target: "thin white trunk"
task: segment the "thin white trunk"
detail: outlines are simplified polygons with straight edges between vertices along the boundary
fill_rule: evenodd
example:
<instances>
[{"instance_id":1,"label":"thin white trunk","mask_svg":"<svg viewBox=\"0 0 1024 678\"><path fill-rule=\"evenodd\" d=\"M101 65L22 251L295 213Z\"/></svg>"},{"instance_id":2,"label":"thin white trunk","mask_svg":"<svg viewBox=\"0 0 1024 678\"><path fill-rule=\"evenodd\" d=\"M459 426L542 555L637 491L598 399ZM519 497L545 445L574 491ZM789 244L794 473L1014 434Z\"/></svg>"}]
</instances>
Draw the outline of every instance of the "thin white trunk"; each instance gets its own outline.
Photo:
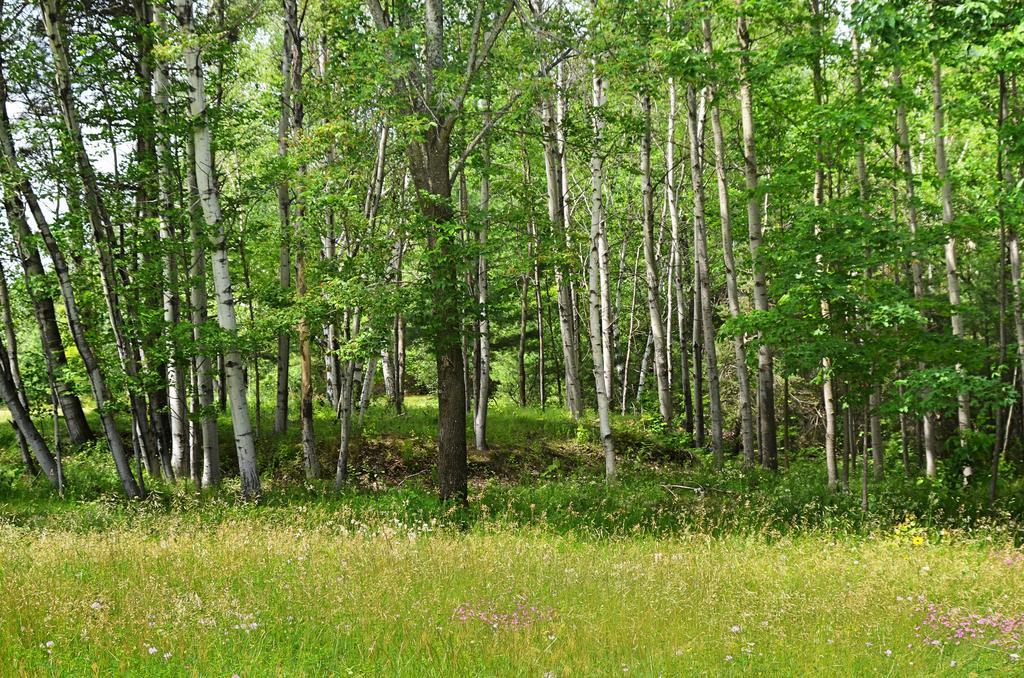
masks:
<instances>
[{"instance_id":1,"label":"thin white trunk","mask_svg":"<svg viewBox=\"0 0 1024 678\"><path fill-rule=\"evenodd\" d=\"M115 238L111 223L85 143L77 108L77 100L72 90L72 72L66 45L65 27L56 0L40 0L40 7L54 65L59 106L70 148L78 173L99 261L100 276L109 321L122 367L128 379L128 388L134 422L140 434L140 443L143 447L143 456L148 460L157 455L156 441L148 422L145 399L138 387L139 369L136 350L132 343L123 318L113 251ZM154 465L152 471L158 473L159 469Z\"/></svg>"},{"instance_id":2,"label":"thin white trunk","mask_svg":"<svg viewBox=\"0 0 1024 678\"><path fill-rule=\"evenodd\" d=\"M604 207L602 198L603 182L603 163L601 143L604 124L601 109L606 100L604 80L595 71L592 81L592 124L593 132L591 162L591 224L588 269L589 328L601 442L604 448L606 480L611 481L615 476L615 457L610 420L610 382L611 364L607 362L604 342L610 333L602 327L603 313L601 238L604 219Z\"/></svg>"},{"instance_id":3,"label":"thin white trunk","mask_svg":"<svg viewBox=\"0 0 1024 678\"><path fill-rule=\"evenodd\" d=\"M763 237L761 205L758 194L759 183L752 96L749 77L750 65L750 40L745 17L742 10L742 0L737 0L739 12L737 19L737 35L740 48L739 95L744 154L744 167L745 185L748 194L747 207L749 246L753 267L753 304L756 311L763 312L769 310L765 268L759 257ZM777 424L775 415L774 364L771 348L761 341L758 350L758 402L759 440L761 448L761 462L767 469L777 469Z\"/></svg>"},{"instance_id":4,"label":"thin white trunk","mask_svg":"<svg viewBox=\"0 0 1024 678\"><path fill-rule=\"evenodd\" d=\"M897 104L896 111L898 150L902 172L904 177L908 227L913 245L916 241L918 226L918 214L915 193L915 184L906 107L903 101L901 92L903 85L900 65L897 61L893 68L893 84L900 99ZM922 433L925 455L926 475L934 478L936 471L936 446L932 413L926 413L922 419ZM923 301L925 290L923 269L917 250L911 249L911 269L914 297L919 302ZM920 369L924 369L924 363L918 363Z\"/></svg>"},{"instance_id":5,"label":"thin white trunk","mask_svg":"<svg viewBox=\"0 0 1024 678\"><path fill-rule=\"evenodd\" d=\"M640 96L643 119L640 165L642 185L644 254L646 277L648 306L654 354L654 363L660 415L665 425L672 425L673 407L668 372L668 355L665 330L662 313L660 295L660 279L658 273L655 247L653 193L651 159L651 128L652 124L650 95L645 94Z\"/></svg>"},{"instance_id":6,"label":"thin white trunk","mask_svg":"<svg viewBox=\"0 0 1024 678\"><path fill-rule=\"evenodd\" d=\"M482 221L478 234L478 245L480 249L477 274L478 300L480 309L479 330L479 377L477 387L478 392L474 420L474 438L476 449L482 451L487 449L486 431L489 400L490 396L491 367L490 326L488 302L488 276L487 243L489 221L490 189L489 173L490 167L490 150L488 141L484 141L481 151L483 163L483 170L480 182L480 204ZM484 114L484 126L490 126L490 112Z\"/></svg>"},{"instance_id":7,"label":"thin white trunk","mask_svg":"<svg viewBox=\"0 0 1024 678\"><path fill-rule=\"evenodd\" d=\"M740 317L739 294L737 282L725 161L724 134L716 99L717 91L713 84L709 89L709 97L712 103L711 110L713 142L725 269L728 304L731 317L735 319ZM746 358L745 337L738 332L733 340L737 376L742 445L745 465L753 466L756 458L754 444L750 389ZM703 25L705 53L710 59L713 55L710 18L704 18Z\"/></svg>"},{"instance_id":8,"label":"thin white trunk","mask_svg":"<svg viewBox=\"0 0 1024 678\"><path fill-rule=\"evenodd\" d=\"M945 145L944 128L944 111L942 97L941 66L937 55L932 54L933 129L937 175L941 183L942 221L948 228L954 220L951 180L949 176ZM947 281L948 298L951 309L951 319L952 333L957 340L962 341L965 335L963 320L959 310L961 300L957 262L956 239L951 233L947 238L944 249ZM958 425L961 436L961 445L966 444L965 436L971 428L970 420L969 397L965 391L958 394ZM961 366L957 363L956 370L961 372Z\"/></svg>"},{"instance_id":9,"label":"thin white trunk","mask_svg":"<svg viewBox=\"0 0 1024 678\"><path fill-rule=\"evenodd\" d=\"M563 260L566 229L563 186L562 165L558 150L559 134L554 106L549 98L542 101L542 115L544 126L544 152L546 172L549 216L552 226L555 245L560 255L554 265L557 289L559 324L563 354L563 365L566 383L566 403L574 419L582 417L582 396L579 379L578 355L575 324L575 310L572 299L571 283L567 273L568 263Z\"/></svg>"},{"instance_id":10,"label":"thin white trunk","mask_svg":"<svg viewBox=\"0 0 1024 678\"><path fill-rule=\"evenodd\" d=\"M360 393L359 421L359 425L362 426L364 422L366 414L375 384L377 359L376 356L371 356L367 362L367 367L364 376Z\"/></svg>"},{"instance_id":11,"label":"thin white trunk","mask_svg":"<svg viewBox=\"0 0 1024 678\"><path fill-rule=\"evenodd\" d=\"M823 405L825 414L825 449L828 484L831 489L838 483L838 470L835 445L836 441L836 422L835 391L832 379L832 363L830 357L824 356L822 360ZM820 134L816 140L815 163L815 175L813 193L814 206L819 209L824 206L824 154ZM814 57L812 67L815 104L820 109L823 105L823 87L822 56L819 51ZM813 20L813 30L816 38L820 39L822 32L821 26L823 19L820 0L811 0ZM830 315L829 301L823 298L820 303L822 318L827 322ZM818 268L823 269L823 255L819 252L815 258ZM816 222L814 232L816 237L821 235L820 225Z\"/></svg>"},{"instance_id":12,"label":"thin white trunk","mask_svg":"<svg viewBox=\"0 0 1024 678\"><path fill-rule=\"evenodd\" d=\"M712 439L712 449L717 467L724 465L722 441L722 415L717 357L708 267L708 251L705 221L705 200L703 178L703 130L699 122L699 112L696 91L692 84L687 87L688 109L688 130L690 142L690 156L691 178L694 196L694 239L699 295L703 350L707 360Z\"/></svg>"},{"instance_id":13,"label":"thin white trunk","mask_svg":"<svg viewBox=\"0 0 1024 678\"><path fill-rule=\"evenodd\" d=\"M206 223L211 230L212 268L219 326L233 340L238 336L229 266L226 237L223 225L208 122L202 63L192 24L192 0L174 0L180 23L190 37L184 55L188 74L195 155L194 160L200 201ZM255 445L248 407L241 357L237 346L233 343L224 349L225 372L243 495L249 499L260 495L260 481L256 465Z\"/></svg>"},{"instance_id":14,"label":"thin white trunk","mask_svg":"<svg viewBox=\"0 0 1024 678\"><path fill-rule=\"evenodd\" d=\"M167 142L169 115L169 89L170 85L166 63L158 60L155 73L153 98L162 129L157 132L155 152L159 163L158 173L161 210L160 215L160 238L165 248L164 263L165 286L163 294L164 322L171 331L180 321L180 304L177 291L179 282L177 247L178 242L172 217L174 204L171 187L173 166ZM177 477L181 478L189 476L191 458L186 383L187 371L181 357L180 348L173 339L168 338L168 350L171 357L167 365L168 401L170 412L171 438L171 465ZM163 9L159 3L153 6L154 16L159 27L165 26ZM168 331L169 337L173 337L173 333Z\"/></svg>"}]
</instances>

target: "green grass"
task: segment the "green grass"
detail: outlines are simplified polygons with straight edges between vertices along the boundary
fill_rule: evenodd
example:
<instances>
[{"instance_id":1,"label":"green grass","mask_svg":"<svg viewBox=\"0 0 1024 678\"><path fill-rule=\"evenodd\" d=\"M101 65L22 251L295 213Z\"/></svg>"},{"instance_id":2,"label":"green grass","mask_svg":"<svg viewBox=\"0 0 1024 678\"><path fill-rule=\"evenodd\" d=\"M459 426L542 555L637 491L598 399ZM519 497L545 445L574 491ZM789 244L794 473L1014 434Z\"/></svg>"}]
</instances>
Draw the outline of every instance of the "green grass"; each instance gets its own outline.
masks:
<instances>
[{"instance_id":1,"label":"green grass","mask_svg":"<svg viewBox=\"0 0 1024 678\"><path fill-rule=\"evenodd\" d=\"M828 492L816 450L791 455L782 475L742 472L732 459L723 473L712 471L707 455L686 450L686 440L642 418L615 418L621 477L609 487L590 420L578 426L562 412L497 404L490 420L491 453L471 453L470 504L465 508L442 505L433 494L434 402L414 397L401 418L376 405L354 441L352 486L342 493L303 478L295 429L279 439L265 433L258 446L266 493L260 504L239 502L236 483L198 495L189 487L151 481L151 496L135 503L120 499L108 454L100 447L67 455L68 497L61 501L42 484L19 477L14 448L0 449L0 675L528 675L932 675L941 672L1020 675L1024 625L1024 552L1021 548L1022 483L1007 472L997 505L987 507L983 488L903 477L893 465L885 481L871 486L871 510L862 514L856 494ZM321 410L316 424L322 463L332 467L337 425ZM231 457L228 421L223 421L222 454ZM957 629L982 629L981 635L956 640Z\"/></svg>"},{"instance_id":2,"label":"green grass","mask_svg":"<svg viewBox=\"0 0 1024 678\"><path fill-rule=\"evenodd\" d=\"M1000 633L955 645L948 631L917 630L930 602L942 609L1020 616L1024 593L1020 553L972 542L916 546L902 539L836 540L817 534L774 541L745 537L585 540L528 530L474 530L467 534L392 523L352 531L324 522L315 529L252 517L201 530L179 516L162 526L148 525L99 533L43 532L8 527L0 529L0 567L5 605L0 610L0 672L9 675L351 675L527 675L928 675L951 669L1010 675L1021 669L1011 656L1020 646ZM942 641L940 646L926 645L926 636Z\"/></svg>"}]
</instances>

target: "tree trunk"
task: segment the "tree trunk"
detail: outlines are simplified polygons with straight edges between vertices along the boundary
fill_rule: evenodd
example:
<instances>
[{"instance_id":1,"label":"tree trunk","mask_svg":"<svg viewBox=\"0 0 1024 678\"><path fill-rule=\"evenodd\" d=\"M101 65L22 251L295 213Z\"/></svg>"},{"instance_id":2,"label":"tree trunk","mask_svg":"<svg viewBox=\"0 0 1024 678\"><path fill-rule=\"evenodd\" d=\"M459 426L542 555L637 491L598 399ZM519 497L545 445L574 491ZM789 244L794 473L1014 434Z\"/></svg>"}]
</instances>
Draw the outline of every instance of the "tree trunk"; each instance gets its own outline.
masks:
<instances>
[{"instance_id":1,"label":"tree trunk","mask_svg":"<svg viewBox=\"0 0 1024 678\"><path fill-rule=\"evenodd\" d=\"M219 434L216 421L214 385L211 356L212 350L208 341L208 302L206 270L205 224L200 205L200 197L196 174L194 143L190 138L187 142L188 157L187 166L188 194L191 249L190 276L190 301L193 338L195 345L193 363L196 385L196 401L199 407L195 409L200 428L202 445L200 469L193 469L193 473L200 472L200 486L207 487L219 485L221 478L219 451ZM193 458L197 456L194 449Z\"/></svg>"},{"instance_id":2,"label":"tree trunk","mask_svg":"<svg viewBox=\"0 0 1024 678\"><path fill-rule=\"evenodd\" d=\"M296 4L294 0L284 0L285 24L280 68L282 79L278 128L278 156L282 163L287 162L292 116L292 64L293 42L298 28ZM278 280L283 290L287 291L291 284L291 264L290 241L292 237L292 227L290 222L291 190L287 176L283 174L277 185L278 210L280 225L280 238L278 262ZM274 432L280 435L287 431L288 413L290 350L290 332L283 328L278 333L276 396Z\"/></svg>"},{"instance_id":3,"label":"tree trunk","mask_svg":"<svg viewBox=\"0 0 1024 678\"><path fill-rule=\"evenodd\" d=\"M0 265L0 309L3 317L4 333L6 337L6 351L0 353L0 359L4 360L4 366L10 379L11 385L22 407L27 413L30 409L21 375L17 352L17 341L6 275L2 265ZM12 423L27 474L34 477L36 473L36 463L29 448L28 441L21 428L14 420L12 415Z\"/></svg>"},{"instance_id":4,"label":"tree trunk","mask_svg":"<svg viewBox=\"0 0 1024 678\"><path fill-rule=\"evenodd\" d=\"M365 415L371 400L375 383L377 359L376 356L370 356L367 361L367 365L361 386L359 406L359 416L358 422L361 427L365 420Z\"/></svg>"},{"instance_id":5,"label":"tree trunk","mask_svg":"<svg viewBox=\"0 0 1024 678\"><path fill-rule=\"evenodd\" d=\"M882 429L879 409L881 405L882 391L877 377L872 373L872 389L869 395L868 404L865 414L867 418L864 443L865 467L862 472L863 476L864 510L867 511L867 484L866 457L869 432L873 464L873 477L880 481L884 475ZM857 145L856 156L857 178L861 217L867 222L870 218L869 211L869 185L864 140L860 139ZM853 74L852 78L857 101L863 104L863 87L860 73L861 63L859 35L855 30L852 35L852 46L854 57ZM868 266L864 277L869 280L875 275L874 267Z\"/></svg>"},{"instance_id":6,"label":"tree trunk","mask_svg":"<svg viewBox=\"0 0 1024 678\"><path fill-rule=\"evenodd\" d=\"M198 47L194 42L184 51L189 80L191 117L193 121L194 165L200 200L206 224L211 229L210 242L212 249L214 286L216 294L218 323L232 342L223 352L227 386L230 396L231 415L243 496L247 498L257 498L260 493L260 481L256 465L255 449L240 353L234 344L237 334L234 300L228 263L227 243L221 213L219 189L214 175L215 169L207 112L202 64ZM187 34L193 34L192 0L175 0L179 21Z\"/></svg>"},{"instance_id":7,"label":"tree trunk","mask_svg":"<svg viewBox=\"0 0 1024 678\"><path fill-rule=\"evenodd\" d=\"M13 177L19 177L18 193L12 193L11 200L16 212L24 220L24 206L21 201L22 197L28 204L52 262L64 303L69 327L88 376L104 433L124 491L129 498L142 497L142 491L133 474L114 418L113 401L104 376L100 369L98 361L86 337L86 330L79 315L67 264L58 246L30 184L21 175L14 156L7 153L8 147L4 144L4 152L6 164ZM0 117L6 124L6 115ZM5 133L10 131L3 124Z\"/></svg>"},{"instance_id":8,"label":"tree trunk","mask_svg":"<svg viewBox=\"0 0 1024 678\"><path fill-rule=\"evenodd\" d=\"M307 299L306 235L303 231L304 223L304 202L301 194L303 186L298 185L293 203L284 206L292 211L284 215L291 219L290 228L296 247L296 295L301 307L297 331L298 335L300 360L300 423L304 465L307 479L319 479L321 471L315 444L313 400L313 377L311 332L305 306ZM282 99L285 104L290 102L290 134L302 134L304 120L304 102L302 96L303 59L301 26L296 0L284 0L286 58L287 63L285 84L282 89ZM288 351L285 344L285 376L287 380ZM305 173L305 166L300 164L297 170L300 177ZM284 399L285 423L287 419L287 391ZM287 157L287 138L283 149Z\"/></svg>"},{"instance_id":9,"label":"tree trunk","mask_svg":"<svg viewBox=\"0 0 1024 678\"><path fill-rule=\"evenodd\" d=\"M835 392L832 376L832 364L830 356L824 356L821 362L823 405L825 413L825 448L828 483L830 488L835 488L837 481L837 468L835 444L836 438L835 405ZM820 210L824 203L824 154L820 134L815 140L815 175L813 195L814 207ZM812 80L816 108L820 110L823 105L823 87L822 56L819 49L814 56L812 64ZM814 36L821 40L823 17L820 0L811 0ZM821 316L827 323L830 313L828 299L821 299ZM819 269L823 268L823 257L820 252L815 256ZM820 223L815 223L815 237L821 237Z\"/></svg>"},{"instance_id":10,"label":"tree trunk","mask_svg":"<svg viewBox=\"0 0 1024 678\"><path fill-rule=\"evenodd\" d=\"M753 304L756 311L767 312L769 308L765 267L759 256L762 240L762 216L758 186L759 181L756 154L756 144L750 81L750 41L745 17L742 11L742 0L738 0L737 34L740 48L740 70L739 95L744 154L744 174L747 193L747 207L749 247L753 264ZM777 425L775 413L774 364L771 348L759 338L758 353L758 418L762 465L772 470L778 469L777 448Z\"/></svg>"},{"instance_id":11,"label":"tree trunk","mask_svg":"<svg viewBox=\"0 0 1024 678\"><path fill-rule=\"evenodd\" d=\"M698 106L695 88L692 84L687 87L688 109L688 130L690 142L690 155L691 177L694 195L694 232L695 252L699 283L699 296L701 311L701 328L708 369L708 384L712 433L712 449L717 467L721 468L724 463L722 440L723 417L721 407L718 368L708 267L708 252L705 222L705 202L703 178L703 131L698 121Z\"/></svg>"},{"instance_id":12,"label":"tree trunk","mask_svg":"<svg viewBox=\"0 0 1024 678\"><path fill-rule=\"evenodd\" d=\"M634 329L636 320L635 311L638 285L636 283L640 257L643 247L642 243L637 249L634 261L631 289L632 287L629 317L629 324L627 332L625 358L622 365L621 388L621 403L620 414L625 415L627 407L627 398L629 391L629 368L633 350Z\"/></svg>"},{"instance_id":13,"label":"tree trunk","mask_svg":"<svg viewBox=\"0 0 1024 678\"><path fill-rule=\"evenodd\" d=\"M452 235L449 228L455 216L451 206L452 183L449 175L450 141L447 129L433 129L425 132L425 137L412 142L408 149L412 178L417 190L419 210L427 225L427 249L426 274L433 282L434 324L429 329L433 343L438 377L438 481L440 499L465 502L468 491L468 467L466 437L466 395L461 345L461 316L459 294L461 283L457 261L457 235Z\"/></svg>"},{"instance_id":14,"label":"tree trunk","mask_svg":"<svg viewBox=\"0 0 1024 678\"><path fill-rule=\"evenodd\" d=\"M678 103L677 86L674 79L669 78L669 108L665 157L667 170L666 175L666 187L671 230L670 283L675 292L677 330L680 359L680 379L684 400L684 413L685 431L693 433L693 408L690 379L688 324L689 324L689 301L684 291L682 272L688 261L688 253L685 240L684 230L680 228L679 200L676 167L676 125L678 117Z\"/></svg>"},{"instance_id":15,"label":"tree trunk","mask_svg":"<svg viewBox=\"0 0 1024 678\"><path fill-rule=\"evenodd\" d=\"M1024 382L1024 290L1022 290L1022 266L1021 261L1019 232L1012 220L1007 220L1007 247L1009 262L1010 283L1012 295L1012 310L1015 336L1017 345L1018 371L1021 377L1021 381ZM1006 163L1002 169L1003 192L1007 195L1011 195L1014 188L1014 179L1010 166ZM1000 98L1004 100L1001 106L1002 110L1008 111L1008 106L1005 80L1002 84L1003 93Z\"/></svg>"},{"instance_id":16,"label":"tree trunk","mask_svg":"<svg viewBox=\"0 0 1024 678\"><path fill-rule=\"evenodd\" d=\"M130 341L123 318L113 257L115 241L110 219L100 192L94 170L86 150L71 83L72 74L65 42L64 28L56 0L40 0L40 6L55 69L58 100L65 129L82 186L89 222L92 229L100 265L100 276L110 324L119 356L129 384L129 397L144 456L151 460L157 449L154 433L148 424L145 399L139 391L139 370L135 348ZM150 471L156 471L157 467L153 465Z\"/></svg>"},{"instance_id":17,"label":"tree trunk","mask_svg":"<svg viewBox=\"0 0 1024 678\"><path fill-rule=\"evenodd\" d=\"M53 300L47 290L46 275L41 256L30 228L20 199L15 207L17 181L14 145L6 109L7 87L2 58L0 54L0 152L0 160L15 183L10 186L3 182L3 201L16 251L21 264L40 335L49 378L58 398L72 444L80 445L89 441L93 436L85 416L80 400L73 390L70 381L63 376L67 367L67 359Z\"/></svg>"},{"instance_id":18,"label":"tree trunk","mask_svg":"<svg viewBox=\"0 0 1024 678\"><path fill-rule=\"evenodd\" d=\"M945 149L944 124L944 111L942 97L941 67L937 54L932 54L933 129L937 175L941 184L942 222L948 229L954 220L952 202L952 189ZM960 291L955 237L949 233L944 247L948 297L951 310L951 323L953 336L959 342L965 338L963 320L959 310L960 302ZM965 391L958 394L958 425L961 436L961 445L966 444L965 436L971 428L970 420L969 397ZM956 368L959 372L962 367L958 364Z\"/></svg>"},{"instance_id":19,"label":"tree trunk","mask_svg":"<svg viewBox=\"0 0 1024 678\"><path fill-rule=\"evenodd\" d=\"M174 222L175 207L172 195L172 184L176 169L171 154L168 137L170 133L169 91L170 83L166 64L159 61L155 72L153 101L157 111L160 129L155 135L154 151L160 198L160 239L163 244L165 287L163 297L164 320L168 337L167 341L170 359L167 365L167 390L171 435L171 463L173 471L179 479L197 474L191 467L191 448L189 440L189 419L187 399L187 370L174 331L181 319L179 289L178 255L178 239ZM165 22L162 8L157 4L153 9L156 23L163 28Z\"/></svg>"},{"instance_id":20,"label":"tree trunk","mask_svg":"<svg viewBox=\"0 0 1024 678\"><path fill-rule=\"evenodd\" d=\"M552 226L552 237L557 254L554 267L558 294L558 311L566 389L566 404L574 419L582 417L582 395L580 387L575 322L575 309L572 299L571 283L567 274L567 256L565 245L565 216L562 165L558 147L559 134L553 105L549 98L542 101L542 112L544 128L543 142L546 172L549 216Z\"/></svg>"},{"instance_id":21,"label":"tree trunk","mask_svg":"<svg viewBox=\"0 0 1024 678\"><path fill-rule=\"evenodd\" d=\"M601 442L605 453L606 482L615 478L615 456L610 421L610 409L608 385L611 365L605 361L606 354L603 343L608 335L603 329L600 238L604 220L604 207L602 198L603 176L603 163L601 143L604 124L601 108L605 102L605 84L595 70L592 80L592 124L593 132L591 160L591 224L588 266L589 329Z\"/></svg>"},{"instance_id":22,"label":"tree trunk","mask_svg":"<svg viewBox=\"0 0 1024 678\"><path fill-rule=\"evenodd\" d=\"M339 451L335 472L335 488L340 489L345 485L348 479L353 403L355 388L355 383L360 381L358 369L358 360L351 358L345 362L341 374L339 385L338 417L340 424ZM345 331L349 342L354 341L360 332L361 315L356 308L353 312L354 319L350 325L347 316L345 323Z\"/></svg>"},{"instance_id":23,"label":"tree trunk","mask_svg":"<svg viewBox=\"0 0 1024 678\"><path fill-rule=\"evenodd\" d=\"M526 364L525 360L526 356L528 301L529 280L524 274L519 281L521 287L520 302L519 335L517 358L518 378L518 403L522 408L527 406L527 388L526 383L527 379Z\"/></svg>"},{"instance_id":24,"label":"tree trunk","mask_svg":"<svg viewBox=\"0 0 1024 678\"><path fill-rule=\"evenodd\" d=\"M913 165L906 108L903 102L903 85L900 65L898 61L893 68L893 83L899 98L896 109L897 135L897 148L906 188L907 220L912 242L916 241L918 226L918 216ZM933 417L932 413L926 413L920 422L925 456L926 475L934 478L936 471L936 446ZM911 272L914 296L919 304L923 301L925 290L923 272L920 258L917 250L911 250ZM923 369L924 364L919 362L919 368Z\"/></svg>"},{"instance_id":25,"label":"tree trunk","mask_svg":"<svg viewBox=\"0 0 1024 678\"><path fill-rule=\"evenodd\" d=\"M480 310L479 323L479 377L477 383L477 399L474 420L474 436L476 449L482 451L487 450L486 432L488 407L490 398L491 366L490 328L488 301L488 276L487 243L489 221L490 189L489 173L490 157L489 143L485 140L482 150L483 169L480 184L480 205L482 221L478 233L477 241L480 250L477 262L477 279L478 301ZM484 114L483 122L485 126L491 125L489 112Z\"/></svg>"},{"instance_id":26,"label":"tree trunk","mask_svg":"<svg viewBox=\"0 0 1024 678\"><path fill-rule=\"evenodd\" d=\"M733 247L727 176L726 176L724 136L716 97L718 92L712 84L707 95L712 102L711 113L715 164L726 278L727 297L731 317L736 319L740 316L739 293L736 276L736 267ZM746 359L745 339L742 333L737 333L733 340L737 378L741 433L745 466L752 467L756 461L754 444L750 392ZM710 18L704 18L703 25L705 53L709 59L713 58L711 26Z\"/></svg>"},{"instance_id":27,"label":"tree trunk","mask_svg":"<svg viewBox=\"0 0 1024 678\"><path fill-rule=\"evenodd\" d=\"M660 279L658 275L655 250L653 193L651 159L651 103L649 95L643 94L640 98L643 121L643 130L641 140L640 168L642 181L643 222L643 242L647 289L647 295L654 356L654 367L656 377L660 416L666 425L671 426L673 418L673 406L669 381L667 346L659 293Z\"/></svg>"},{"instance_id":28,"label":"tree trunk","mask_svg":"<svg viewBox=\"0 0 1024 678\"><path fill-rule=\"evenodd\" d=\"M39 466L53 487L59 490L61 486L57 464L42 436L36 427L22 399L23 395L15 385L12 372L16 369L16 363L10 362L8 349L0 340L0 397L6 405L11 415L12 420L19 434L31 450Z\"/></svg>"}]
</instances>

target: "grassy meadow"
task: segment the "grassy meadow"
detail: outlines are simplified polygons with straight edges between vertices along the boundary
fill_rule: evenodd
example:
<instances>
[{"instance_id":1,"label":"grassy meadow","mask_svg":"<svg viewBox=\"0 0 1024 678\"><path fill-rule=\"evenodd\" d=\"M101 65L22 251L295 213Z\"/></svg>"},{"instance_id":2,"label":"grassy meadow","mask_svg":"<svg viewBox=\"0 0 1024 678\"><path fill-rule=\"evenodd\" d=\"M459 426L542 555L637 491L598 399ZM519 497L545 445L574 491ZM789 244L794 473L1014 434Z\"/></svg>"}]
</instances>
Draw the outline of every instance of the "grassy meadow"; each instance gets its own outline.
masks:
<instances>
[{"instance_id":1,"label":"grassy meadow","mask_svg":"<svg viewBox=\"0 0 1024 678\"><path fill-rule=\"evenodd\" d=\"M293 438L260 440L268 493L258 505L239 502L230 480L222 492L197 495L187 487L151 484L149 498L133 504L119 498L107 458L92 450L68 456L68 498L55 498L41 485L5 475L0 494L0 675L290 676L901 675L1020 675L1024 670L1024 557L1016 524L1020 488L1005 486L999 503L989 509L975 491L895 479L873 486L870 512L861 514L858 496L824 490L818 461L794 452L781 478L741 472L735 465L715 475L704 457L680 457L676 440L636 418L618 420L622 472L618 484L606 487L589 424L578 427L561 412L497 406L492 421L493 453L473 456L470 507L445 507L434 498L430 471L432 402L417 399L403 418L374 407L356 440L353 487L342 493L302 480ZM323 463L330 463L331 420L322 419ZM9 450L3 468L17 461Z\"/></svg>"}]
</instances>

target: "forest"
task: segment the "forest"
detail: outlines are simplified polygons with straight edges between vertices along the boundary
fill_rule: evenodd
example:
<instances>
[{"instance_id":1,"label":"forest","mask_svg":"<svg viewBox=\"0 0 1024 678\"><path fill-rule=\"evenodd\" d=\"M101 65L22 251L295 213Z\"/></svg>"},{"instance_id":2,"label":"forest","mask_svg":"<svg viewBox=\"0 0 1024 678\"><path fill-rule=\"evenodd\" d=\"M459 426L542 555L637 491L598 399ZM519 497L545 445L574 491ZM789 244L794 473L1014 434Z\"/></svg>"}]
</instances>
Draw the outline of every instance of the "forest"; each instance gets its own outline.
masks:
<instances>
[{"instance_id":1,"label":"forest","mask_svg":"<svg viewBox=\"0 0 1024 678\"><path fill-rule=\"evenodd\" d=\"M271 675L932 675L943 672L1013 674L1024 648L1024 307L1019 236L1024 210L1024 1L993 0L0 0L0 585L0 675Z\"/></svg>"}]
</instances>

